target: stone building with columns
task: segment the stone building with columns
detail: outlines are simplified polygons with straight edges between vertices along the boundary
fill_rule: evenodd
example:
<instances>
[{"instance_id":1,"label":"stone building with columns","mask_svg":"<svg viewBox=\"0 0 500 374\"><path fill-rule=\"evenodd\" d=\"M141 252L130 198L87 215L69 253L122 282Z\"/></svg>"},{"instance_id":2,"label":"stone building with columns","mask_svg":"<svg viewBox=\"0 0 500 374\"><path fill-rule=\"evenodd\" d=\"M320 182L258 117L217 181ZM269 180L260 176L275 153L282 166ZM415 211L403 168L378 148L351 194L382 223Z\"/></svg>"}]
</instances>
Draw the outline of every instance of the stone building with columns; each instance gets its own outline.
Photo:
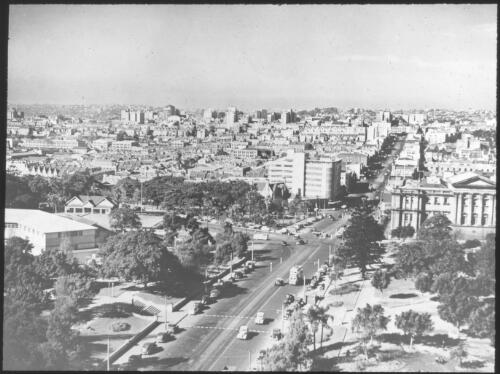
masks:
<instances>
[{"instance_id":1,"label":"stone building with columns","mask_svg":"<svg viewBox=\"0 0 500 374\"><path fill-rule=\"evenodd\" d=\"M467 172L450 177L445 180L435 177L429 177L421 181L407 179L403 185L394 189L392 193L391 210L391 230L400 226L412 225L417 232L422 223L429 217L436 214L445 214L452 223L453 230L459 233L459 239L484 239L487 234L496 232L496 183L492 180L472 172Z\"/></svg>"}]
</instances>

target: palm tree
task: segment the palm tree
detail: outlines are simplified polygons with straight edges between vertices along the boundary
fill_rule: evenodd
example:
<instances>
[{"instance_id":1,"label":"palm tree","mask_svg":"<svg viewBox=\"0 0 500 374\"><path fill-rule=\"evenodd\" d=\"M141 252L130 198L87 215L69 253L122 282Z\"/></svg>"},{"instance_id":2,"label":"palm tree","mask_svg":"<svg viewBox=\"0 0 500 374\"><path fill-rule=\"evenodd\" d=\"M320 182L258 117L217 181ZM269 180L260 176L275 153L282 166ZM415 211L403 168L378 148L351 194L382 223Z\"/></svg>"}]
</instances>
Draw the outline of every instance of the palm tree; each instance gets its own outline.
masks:
<instances>
[{"instance_id":1,"label":"palm tree","mask_svg":"<svg viewBox=\"0 0 500 374\"><path fill-rule=\"evenodd\" d=\"M324 307L315 305L307 310L307 316L311 322L312 326L313 334L313 350L316 350L316 341L315 337L319 323L321 327L320 347L322 347L323 335L324 326L327 325L328 327L328 321L334 318L330 315L326 313L329 311L329 306Z\"/></svg>"}]
</instances>

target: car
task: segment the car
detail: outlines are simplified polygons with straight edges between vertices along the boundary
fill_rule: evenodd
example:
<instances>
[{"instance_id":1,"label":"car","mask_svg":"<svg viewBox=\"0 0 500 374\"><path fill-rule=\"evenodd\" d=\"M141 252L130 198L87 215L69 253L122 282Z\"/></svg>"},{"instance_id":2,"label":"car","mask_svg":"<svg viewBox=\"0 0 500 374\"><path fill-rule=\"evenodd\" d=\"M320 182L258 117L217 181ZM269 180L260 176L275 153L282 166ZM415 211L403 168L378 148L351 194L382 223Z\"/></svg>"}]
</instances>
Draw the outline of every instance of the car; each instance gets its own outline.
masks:
<instances>
[{"instance_id":1,"label":"car","mask_svg":"<svg viewBox=\"0 0 500 374\"><path fill-rule=\"evenodd\" d=\"M177 324L171 323L167 323L167 332L172 333L170 334L175 334L179 332L179 328Z\"/></svg>"},{"instance_id":2,"label":"car","mask_svg":"<svg viewBox=\"0 0 500 374\"><path fill-rule=\"evenodd\" d=\"M141 361L142 357L141 355L130 355L128 359L128 363L129 365L133 365L139 363Z\"/></svg>"},{"instance_id":3,"label":"car","mask_svg":"<svg viewBox=\"0 0 500 374\"><path fill-rule=\"evenodd\" d=\"M149 342L151 343L144 343L142 347L142 355L149 355L153 353L157 348L157 347L156 343L152 342L154 343Z\"/></svg>"},{"instance_id":4,"label":"car","mask_svg":"<svg viewBox=\"0 0 500 374\"><path fill-rule=\"evenodd\" d=\"M287 294L285 297L284 303L285 305L289 305L295 301L295 297L291 294Z\"/></svg>"},{"instance_id":5,"label":"car","mask_svg":"<svg viewBox=\"0 0 500 374\"><path fill-rule=\"evenodd\" d=\"M246 325L242 325L244 326L240 326L237 336L238 339L243 340L249 339L248 338L248 326Z\"/></svg>"},{"instance_id":6,"label":"car","mask_svg":"<svg viewBox=\"0 0 500 374\"><path fill-rule=\"evenodd\" d=\"M209 297L213 300L217 299L220 295L221 293L219 289L215 288L211 290L210 293Z\"/></svg>"},{"instance_id":7,"label":"car","mask_svg":"<svg viewBox=\"0 0 500 374\"><path fill-rule=\"evenodd\" d=\"M246 263L246 267L247 266L251 269L249 270L254 270L255 266L255 262L253 261L247 261Z\"/></svg>"},{"instance_id":8,"label":"car","mask_svg":"<svg viewBox=\"0 0 500 374\"><path fill-rule=\"evenodd\" d=\"M274 283L275 286L283 286L284 284L284 280L281 278L277 278Z\"/></svg>"},{"instance_id":9,"label":"car","mask_svg":"<svg viewBox=\"0 0 500 374\"><path fill-rule=\"evenodd\" d=\"M273 329L271 335L272 338L278 340L281 338L282 334L281 335L281 330L279 329Z\"/></svg>"},{"instance_id":10,"label":"car","mask_svg":"<svg viewBox=\"0 0 500 374\"><path fill-rule=\"evenodd\" d=\"M165 343L169 341L174 339L174 337L171 333L167 331L168 332L161 332L157 335L157 339L156 342L159 343Z\"/></svg>"},{"instance_id":11,"label":"car","mask_svg":"<svg viewBox=\"0 0 500 374\"><path fill-rule=\"evenodd\" d=\"M281 244L282 246L286 246L289 244L285 241L282 241Z\"/></svg>"},{"instance_id":12,"label":"car","mask_svg":"<svg viewBox=\"0 0 500 374\"><path fill-rule=\"evenodd\" d=\"M236 270L234 273L235 277L238 279L243 278L244 275L242 270Z\"/></svg>"},{"instance_id":13,"label":"car","mask_svg":"<svg viewBox=\"0 0 500 374\"><path fill-rule=\"evenodd\" d=\"M201 299L201 303L204 305L208 305L212 303L213 301L209 294L207 295L203 295Z\"/></svg>"},{"instance_id":14,"label":"car","mask_svg":"<svg viewBox=\"0 0 500 374\"><path fill-rule=\"evenodd\" d=\"M296 242L297 245L301 245L305 244L304 240L302 239L300 239L297 241Z\"/></svg>"}]
</instances>

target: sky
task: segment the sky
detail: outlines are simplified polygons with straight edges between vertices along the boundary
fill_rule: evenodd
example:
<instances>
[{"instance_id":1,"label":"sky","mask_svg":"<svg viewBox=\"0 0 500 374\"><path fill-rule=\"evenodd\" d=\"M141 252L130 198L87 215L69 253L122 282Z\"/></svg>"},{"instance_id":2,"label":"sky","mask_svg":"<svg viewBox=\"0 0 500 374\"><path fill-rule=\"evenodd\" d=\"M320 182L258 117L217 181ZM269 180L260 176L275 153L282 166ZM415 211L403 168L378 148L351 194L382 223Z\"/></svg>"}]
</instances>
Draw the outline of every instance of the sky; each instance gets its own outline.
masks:
<instances>
[{"instance_id":1,"label":"sky","mask_svg":"<svg viewBox=\"0 0 500 374\"><path fill-rule=\"evenodd\" d=\"M224 108L234 105L240 109L308 109L325 106L400 109L444 108L449 109L496 109L496 63L497 5L154 5L42 5L11 5L9 15L8 74L8 103L14 104L119 104L163 106L169 104L182 108Z\"/></svg>"}]
</instances>

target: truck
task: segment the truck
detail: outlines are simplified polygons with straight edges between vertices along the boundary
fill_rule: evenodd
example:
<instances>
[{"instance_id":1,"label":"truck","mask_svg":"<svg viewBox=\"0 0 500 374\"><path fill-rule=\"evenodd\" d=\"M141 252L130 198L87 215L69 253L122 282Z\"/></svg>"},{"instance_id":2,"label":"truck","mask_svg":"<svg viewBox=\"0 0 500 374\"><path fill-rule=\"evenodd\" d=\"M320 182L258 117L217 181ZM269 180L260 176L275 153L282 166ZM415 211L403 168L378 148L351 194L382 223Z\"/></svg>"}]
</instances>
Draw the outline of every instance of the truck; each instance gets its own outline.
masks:
<instances>
[{"instance_id":1,"label":"truck","mask_svg":"<svg viewBox=\"0 0 500 374\"><path fill-rule=\"evenodd\" d=\"M335 234L335 235L337 238L341 238L345 230L345 229L346 228L342 227L340 228L339 228Z\"/></svg>"},{"instance_id":2,"label":"truck","mask_svg":"<svg viewBox=\"0 0 500 374\"><path fill-rule=\"evenodd\" d=\"M242 325L244 326L240 326L237 336L238 339L245 340L248 338L248 326L246 325Z\"/></svg>"},{"instance_id":3,"label":"truck","mask_svg":"<svg viewBox=\"0 0 500 374\"><path fill-rule=\"evenodd\" d=\"M290 269L289 278L289 284L292 285L298 285L303 279L303 269L301 266L295 265Z\"/></svg>"},{"instance_id":4,"label":"truck","mask_svg":"<svg viewBox=\"0 0 500 374\"><path fill-rule=\"evenodd\" d=\"M255 324L259 325L263 325L264 323L265 318L264 317L264 312L258 312L255 319Z\"/></svg>"},{"instance_id":5,"label":"truck","mask_svg":"<svg viewBox=\"0 0 500 374\"><path fill-rule=\"evenodd\" d=\"M188 308L188 314L193 315L197 314L201 309L201 302L195 301L191 303Z\"/></svg>"},{"instance_id":6,"label":"truck","mask_svg":"<svg viewBox=\"0 0 500 374\"><path fill-rule=\"evenodd\" d=\"M256 240L267 240L269 239L269 235L265 233L256 233L253 235L253 239Z\"/></svg>"}]
</instances>

